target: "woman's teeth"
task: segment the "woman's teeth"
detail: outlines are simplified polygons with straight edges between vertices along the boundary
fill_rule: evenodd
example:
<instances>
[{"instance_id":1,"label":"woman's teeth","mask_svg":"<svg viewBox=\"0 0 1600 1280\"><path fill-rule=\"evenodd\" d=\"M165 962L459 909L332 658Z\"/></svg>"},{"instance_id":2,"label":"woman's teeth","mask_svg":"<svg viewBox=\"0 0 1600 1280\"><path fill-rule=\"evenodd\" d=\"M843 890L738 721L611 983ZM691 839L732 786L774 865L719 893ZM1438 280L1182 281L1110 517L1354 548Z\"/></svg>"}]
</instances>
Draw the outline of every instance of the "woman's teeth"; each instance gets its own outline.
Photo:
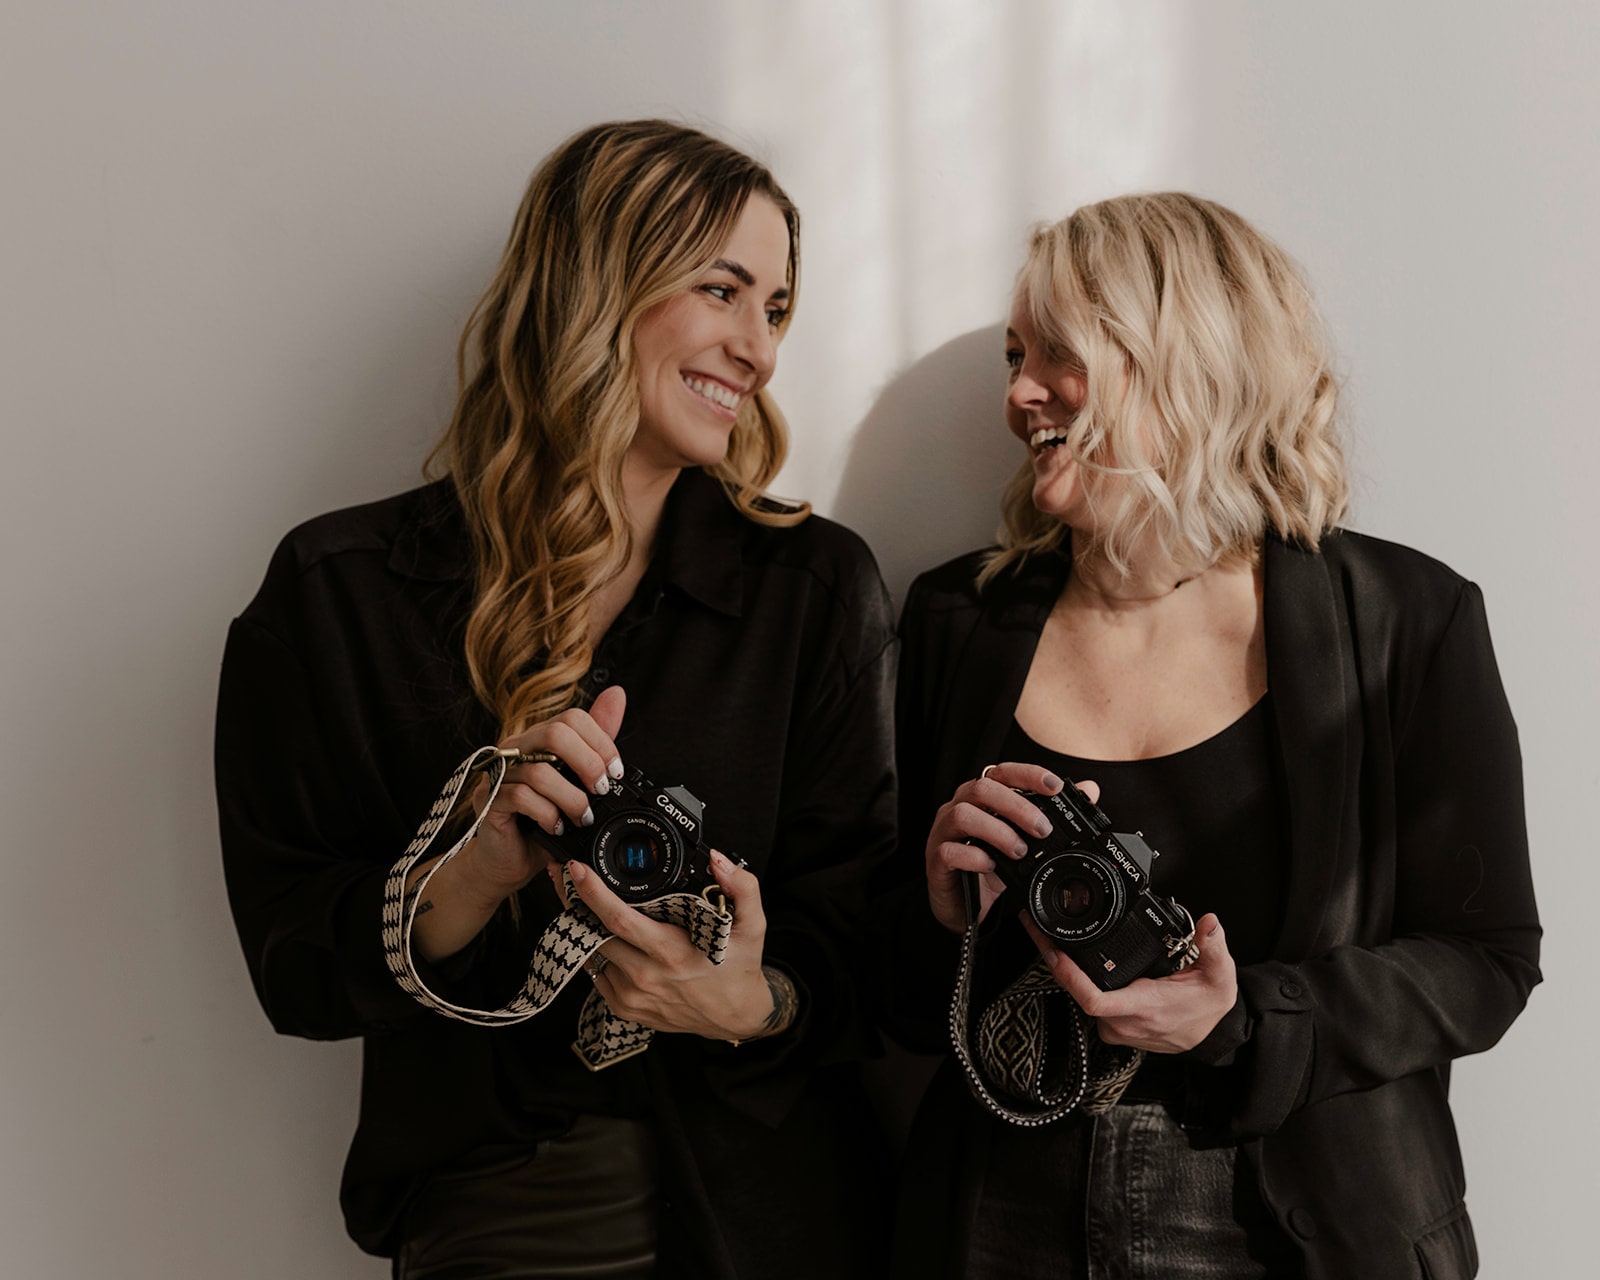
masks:
<instances>
[{"instance_id":1,"label":"woman's teeth","mask_svg":"<svg viewBox=\"0 0 1600 1280\"><path fill-rule=\"evenodd\" d=\"M1035 452L1062 443L1067 437L1067 429L1062 427L1045 427L1034 431L1029 438L1029 447Z\"/></svg>"},{"instance_id":2,"label":"woman's teeth","mask_svg":"<svg viewBox=\"0 0 1600 1280\"><path fill-rule=\"evenodd\" d=\"M683 380L686 386L697 394L730 411L738 408L740 396L717 383L684 375Z\"/></svg>"}]
</instances>

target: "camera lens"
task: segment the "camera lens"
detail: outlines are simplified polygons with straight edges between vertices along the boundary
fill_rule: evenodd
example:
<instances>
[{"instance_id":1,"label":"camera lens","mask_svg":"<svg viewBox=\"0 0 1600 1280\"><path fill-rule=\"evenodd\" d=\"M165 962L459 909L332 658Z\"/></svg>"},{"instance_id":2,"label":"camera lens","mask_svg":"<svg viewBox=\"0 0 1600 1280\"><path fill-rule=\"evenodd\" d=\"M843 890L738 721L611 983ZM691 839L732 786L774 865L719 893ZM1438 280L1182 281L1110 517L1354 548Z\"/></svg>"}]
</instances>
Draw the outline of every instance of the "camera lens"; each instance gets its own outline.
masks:
<instances>
[{"instance_id":1,"label":"camera lens","mask_svg":"<svg viewBox=\"0 0 1600 1280\"><path fill-rule=\"evenodd\" d=\"M1092 913L1098 897L1094 886L1080 876L1069 876L1056 886L1056 910L1063 919L1080 920Z\"/></svg>"},{"instance_id":2,"label":"camera lens","mask_svg":"<svg viewBox=\"0 0 1600 1280\"><path fill-rule=\"evenodd\" d=\"M593 864L611 888L627 901L635 903L657 896L666 891L676 880L681 859L679 839L661 820L647 811L637 810L613 816L597 832L594 843Z\"/></svg>"},{"instance_id":3,"label":"camera lens","mask_svg":"<svg viewBox=\"0 0 1600 1280\"><path fill-rule=\"evenodd\" d=\"M1029 891L1030 912L1041 929L1060 942L1082 942L1095 938L1114 926L1121 917L1125 906L1124 880L1106 860L1093 852L1069 851L1045 859L1036 870Z\"/></svg>"},{"instance_id":4,"label":"camera lens","mask_svg":"<svg viewBox=\"0 0 1600 1280\"><path fill-rule=\"evenodd\" d=\"M663 859L663 852L653 835L632 833L619 848L618 857L621 869L631 876L645 876L657 869Z\"/></svg>"}]
</instances>

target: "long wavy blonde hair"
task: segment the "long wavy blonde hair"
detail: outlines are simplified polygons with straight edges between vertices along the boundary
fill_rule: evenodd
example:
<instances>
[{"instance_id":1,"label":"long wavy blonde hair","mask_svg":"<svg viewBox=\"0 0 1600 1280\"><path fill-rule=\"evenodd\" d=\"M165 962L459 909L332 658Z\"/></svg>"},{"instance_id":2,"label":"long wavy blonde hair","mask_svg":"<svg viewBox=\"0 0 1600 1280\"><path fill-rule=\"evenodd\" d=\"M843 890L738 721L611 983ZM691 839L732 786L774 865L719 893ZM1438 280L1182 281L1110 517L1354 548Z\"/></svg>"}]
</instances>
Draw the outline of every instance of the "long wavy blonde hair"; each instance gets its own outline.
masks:
<instances>
[{"instance_id":1,"label":"long wavy blonde hair","mask_svg":"<svg viewBox=\"0 0 1600 1280\"><path fill-rule=\"evenodd\" d=\"M464 510L474 552L475 595L464 637L471 686L509 736L572 705L593 655L588 613L592 599L629 561L632 536L621 483L622 463L638 425L640 403L633 334L644 312L688 288L713 262L752 195L766 196L781 210L789 228L789 314L798 291L800 218L768 170L742 152L695 129L657 119L600 124L576 134L553 152L531 178L495 276L470 317L457 350L458 398L452 421L428 459L429 473L448 472ZM787 427L774 402L763 392L745 403L733 428L727 455L713 471L743 514L764 524L795 524L810 512L805 505L780 509L759 499L787 453Z\"/></svg>"},{"instance_id":2,"label":"long wavy blonde hair","mask_svg":"<svg viewBox=\"0 0 1600 1280\"><path fill-rule=\"evenodd\" d=\"M1339 389L1312 294L1287 254L1238 215L1212 202L1180 192L1123 196L1081 208L1065 220L1035 230L1016 290L1050 359L1083 369L1089 392L1062 445L1074 456L1097 525L1094 552L1124 574L1134 547L1150 544L1179 564L1206 567L1232 557L1254 555L1268 529L1314 549L1347 510L1348 487L1337 414ZM983 580L1037 552L1059 548L1068 528L1032 505L1033 465L1026 461L1005 492L999 550L985 565Z\"/></svg>"}]
</instances>

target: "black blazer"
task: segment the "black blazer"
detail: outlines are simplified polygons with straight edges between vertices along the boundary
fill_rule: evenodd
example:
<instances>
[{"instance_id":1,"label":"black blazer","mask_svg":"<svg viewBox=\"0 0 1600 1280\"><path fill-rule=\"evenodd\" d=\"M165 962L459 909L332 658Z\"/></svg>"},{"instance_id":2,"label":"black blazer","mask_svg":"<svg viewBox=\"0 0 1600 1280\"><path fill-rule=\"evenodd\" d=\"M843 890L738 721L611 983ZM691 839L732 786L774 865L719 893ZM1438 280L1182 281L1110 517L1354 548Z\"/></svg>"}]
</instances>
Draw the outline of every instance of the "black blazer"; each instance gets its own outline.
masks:
<instances>
[{"instance_id":1,"label":"black blazer","mask_svg":"<svg viewBox=\"0 0 1600 1280\"><path fill-rule=\"evenodd\" d=\"M1495 1044L1538 983L1539 930L1529 869L1517 734L1497 673L1479 589L1435 560L1393 544L1343 531L1325 538L1320 554L1273 540L1264 549L1265 631L1288 862L1284 914L1270 961L1240 968L1238 1004L1191 1054L1225 1097L1229 1125L1256 1166L1264 1199L1305 1252L1309 1277L1464 1276L1476 1273L1476 1249L1463 1201L1465 1182L1446 1094L1450 1061ZM918 894L923 843L935 810L957 786L996 758L1045 621L1071 570L1065 556L1039 556L976 592L977 552L918 578L903 609L898 725L902 804L898 938L925 958L925 978L905 981L889 992L888 1023L912 1048L942 1048L955 949ZM972 1192L934 1156L975 1107L948 1061L920 1116L908 1204L920 1198L957 1233L972 1214ZM903 1274L938 1274L938 1266L900 1259Z\"/></svg>"}]
</instances>

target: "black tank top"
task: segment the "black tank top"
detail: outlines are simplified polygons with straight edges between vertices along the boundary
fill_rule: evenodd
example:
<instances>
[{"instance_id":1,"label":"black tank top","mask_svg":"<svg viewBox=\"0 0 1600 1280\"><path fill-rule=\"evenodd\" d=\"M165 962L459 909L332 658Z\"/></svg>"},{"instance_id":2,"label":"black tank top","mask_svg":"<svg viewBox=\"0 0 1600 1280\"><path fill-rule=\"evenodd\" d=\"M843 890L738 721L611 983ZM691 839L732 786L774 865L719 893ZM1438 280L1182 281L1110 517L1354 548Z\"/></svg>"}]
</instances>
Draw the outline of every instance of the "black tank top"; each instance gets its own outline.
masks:
<instances>
[{"instance_id":1,"label":"black tank top","mask_svg":"<svg viewBox=\"0 0 1600 1280\"><path fill-rule=\"evenodd\" d=\"M1159 856L1152 866L1152 889L1185 906L1197 922L1205 912L1215 912L1223 924L1230 953L1239 965L1267 960L1278 930L1285 874L1278 806L1270 765L1273 735L1269 693L1231 725L1205 741L1170 755L1135 761L1095 761L1055 752L1033 741L1013 719L999 758L1041 764L1066 779L1096 781L1101 787L1100 805L1117 831L1139 832Z\"/></svg>"}]
</instances>

